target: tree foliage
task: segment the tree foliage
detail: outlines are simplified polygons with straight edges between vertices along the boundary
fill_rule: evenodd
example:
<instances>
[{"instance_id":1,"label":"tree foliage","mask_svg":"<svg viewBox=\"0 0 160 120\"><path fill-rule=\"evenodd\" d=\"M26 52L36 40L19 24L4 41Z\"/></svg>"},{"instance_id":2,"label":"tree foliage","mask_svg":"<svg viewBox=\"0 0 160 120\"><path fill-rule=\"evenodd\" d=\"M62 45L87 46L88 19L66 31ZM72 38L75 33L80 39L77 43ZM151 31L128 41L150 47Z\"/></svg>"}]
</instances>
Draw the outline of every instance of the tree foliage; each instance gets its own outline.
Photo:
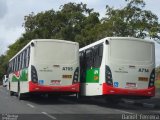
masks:
<instances>
[{"instance_id":1,"label":"tree foliage","mask_svg":"<svg viewBox=\"0 0 160 120\"><path fill-rule=\"evenodd\" d=\"M79 42L81 48L82 47L104 37L108 36L130 36L134 37L143 38L149 37L159 41L160 37L158 35L160 31L160 25L158 21L158 17L155 14L148 10L145 10L145 2L142 0L125 0L127 5L122 8L116 9L107 5L106 8L106 13L105 18L99 19L99 13L94 11L93 9L87 8L87 5L82 3L78 4L72 3L65 4L60 7L58 11L53 10L53 9L46 11L41 12L37 14L33 13L33 12L25 16L23 26L25 29L25 33L23 33L21 37L13 44L8 47L8 50L5 55L0 56L0 70L3 71L2 74L5 73L7 61L12 57L23 47L32 39L61 39Z\"/></svg>"},{"instance_id":2,"label":"tree foliage","mask_svg":"<svg viewBox=\"0 0 160 120\"><path fill-rule=\"evenodd\" d=\"M25 16L25 21L24 25L26 32L26 33L31 34L32 38L45 38L49 39L54 38L68 40L74 41L81 42L81 44L85 45L89 42L87 40L92 41L88 38L86 38L90 35L93 35L90 33L96 24L100 24L99 15L98 13L92 11L94 10L92 9L87 8L87 5L82 3L78 4L73 3L69 3L62 6L60 6L60 10L58 11L51 10L39 13L36 15L33 13L32 13L27 16ZM90 38L94 38L94 35L93 37ZM86 40L81 40L84 39Z\"/></svg>"},{"instance_id":3,"label":"tree foliage","mask_svg":"<svg viewBox=\"0 0 160 120\"><path fill-rule=\"evenodd\" d=\"M127 4L126 6L121 9L115 9L108 6L106 6L106 17L103 18L102 23L103 21L102 26L106 26L104 27L104 31L107 35L108 36L130 36L134 37L143 38L149 37L155 39L159 38L158 34L160 30L160 26L158 22L158 17L150 11L144 9L145 5L144 1L140 0L126 0Z\"/></svg>"},{"instance_id":4,"label":"tree foliage","mask_svg":"<svg viewBox=\"0 0 160 120\"><path fill-rule=\"evenodd\" d=\"M156 75L156 79L160 80L159 77L160 79L160 66L158 66L155 70Z\"/></svg>"},{"instance_id":5,"label":"tree foliage","mask_svg":"<svg viewBox=\"0 0 160 120\"><path fill-rule=\"evenodd\" d=\"M6 56L5 55L1 55L0 58L0 85L2 82L1 83L3 75L7 73L7 67L8 61L6 60Z\"/></svg>"}]
</instances>

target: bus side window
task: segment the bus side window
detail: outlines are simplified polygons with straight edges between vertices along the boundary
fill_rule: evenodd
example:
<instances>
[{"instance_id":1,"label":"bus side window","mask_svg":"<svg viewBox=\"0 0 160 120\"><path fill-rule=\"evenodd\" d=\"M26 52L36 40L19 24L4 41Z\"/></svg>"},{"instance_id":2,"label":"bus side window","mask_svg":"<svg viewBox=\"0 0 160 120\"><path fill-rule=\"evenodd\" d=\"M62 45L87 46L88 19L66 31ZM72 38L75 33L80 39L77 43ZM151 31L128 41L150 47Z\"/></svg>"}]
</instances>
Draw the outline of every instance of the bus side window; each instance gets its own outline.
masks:
<instances>
[{"instance_id":1,"label":"bus side window","mask_svg":"<svg viewBox=\"0 0 160 120\"><path fill-rule=\"evenodd\" d=\"M103 45L100 45L99 48L99 67L101 65L103 54Z\"/></svg>"},{"instance_id":2,"label":"bus side window","mask_svg":"<svg viewBox=\"0 0 160 120\"><path fill-rule=\"evenodd\" d=\"M18 58L16 56L15 61L15 67L16 65L15 70L16 72L18 69Z\"/></svg>"},{"instance_id":3,"label":"bus side window","mask_svg":"<svg viewBox=\"0 0 160 120\"><path fill-rule=\"evenodd\" d=\"M98 65L98 47L96 45L94 48L94 62L93 66L96 68L100 67Z\"/></svg>"},{"instance_id":4,"label":"bus side window","mask_svg":"<svg viewBox=\"0 0 160 120\"><path fill-rule=\"evenodd\" d=\"M84 52L80 52L80 65L83 70L84 67Z\"/></svg>"},{"instance_id":5,"label":"bus side window","mask_svg":"<svg viewBox=\"0 0 160 120\"><path fill-rule=\"evenodd\" d=\"M26 48L23 52L23 62L22 66L24 67L21 68L25 68L26 56Z\"/></svg>"},{"instance_id":6,"label":"bus side window","mask_svg":"<svg viewBox=\"0 0 160 120\"><path fill-rule=\"evenodd\" d=\"M26 50L26 62L25 67L28 67L30 58L30 48L29 46Z\"/></svg>"},{"instance_id":7,"label":"bus side window","mask_svg":"<svg viewBox=\"0 0 160 120\"><path fill-rule=\"evenodd\" d=\"M21 65L22 67L22 53L18 56L20 56L19 61L20 59L19 64L19 70L23 69L22 68Z\"/></svg>"},{"instance_id":8,"label":"bus side window","mask_svg":"<svg viewBox=\"0 0 160 120\"><path fill-rule=\"evenodd\" d=\"M99 68L101 64L102 60L103 50L103 44L101 44L94 47L94 62L93 66L96 68Z\"/></svg>"},{"instance_id":9,"label":"bus side window","mask_svg":"<svg viewBox=\"0 0 160 120\"><path fill-rule=\"evenodd\" d=\"M80 80L82 83L85 79L84 80L85 77L85 57L84 59L85 56L83 51L81 52L80 53L80 75L81 75Z\"/></svg>"},{"instance_id":10,"label":"bus side window","mask_svg":"<svg viewBox=\"0 0 160 120\"><path fill-rule=\"evenodd\" d=\"M14 58L14 73L16 70L16 58Z\"/></svg>"},{"instance_id":11,"label":"bus side window","mask_svg":"<svg viewBox=\"0 0 160 120\"><path fill-rule=\"evenodd\" d=\"M17 70L20 70L20 55L18 55L17 58L18 59Z\"/></svg>"},{"instance_id":12,"label":"bus side window","mask_svg":"<svg viewBox=\"0 0 160 120\"><path fill-rule=\"evenodd\" d=\"M12 61L12 72L14 72L14 58Z\"/></svg>"},{"instance_id":13,"label":"bus side window","mask_svg":"<svg viewBox=\"0 0 160 120\"><path fill-rule=\"evenodd\" d=\"M11 69L10 73L13 72L13 59L11 62Z\"/></svg>"},{"instance_id":14,"label":"bus side window","mask_svg":"<svg viewBox=\"0 0 160 120\"><path fill-rule=\"evenodd\" d=\"M30 47L28 47L28 61L27 68L29 66L30 58Z\"/></svg>"},{"instance_id":15,"label":"bus side window","mask_svg":"<svg viewBox=\"0 0 160 120\"><path fill-rule=\"evenodd\" d=\"M85 53L86 59L86 69L90 69L93 65L93 50L92 49L88 49L87 51L86 49L86 55Z\"/></svg>"},{"instance_id":16,"label":"bus side window","mask_svg":"<svg viewBox=\"0 0 160 120\"><path fill-rule=\"evenodd\" d=\"M21 57L21 69L23 69L23 52L22 50Z\"/></svg>"},{"instance_id":17,"label":"bus side window","mask_svg":"<svg viewBox=\"0 0 160 120\"><path fill-rule=\"evenodd\" d=\"M26 49L26 56L25 67L29 66L28 65L28 49Z\"/></svg>"},{"instance_id":18,"label":"bus side window","mask_svg":"<svg viewBox=\"0 0 160 120\"><path fill-rule=\"evenodd\" d=\"M16 62L15 57L13 60L13 72L15 72L15 70L16 64L15 66Z\"/></svg>"},{"instance_id":19,"label":"bus side window","mask_svg":"<svg viewBox=\"0 0 160 120\"><path fill-rule=\"evenodd\" d=\"M23 65L23 68L27 67L26 66L27 53L27 49L25 49L24 52L24 56L23 63L24 61Z\"/></svg>"},{"instance_id":20,"label":"bus side window","mask_svg":"<svg viewBox=\"0 0 160 120\"><path fill-rule=\"evenodd\" d=\"M103 54L103 44L101 44L100 46L99 44L99 49L98 54L101 58Z\"/></svg>"}]
</instances>

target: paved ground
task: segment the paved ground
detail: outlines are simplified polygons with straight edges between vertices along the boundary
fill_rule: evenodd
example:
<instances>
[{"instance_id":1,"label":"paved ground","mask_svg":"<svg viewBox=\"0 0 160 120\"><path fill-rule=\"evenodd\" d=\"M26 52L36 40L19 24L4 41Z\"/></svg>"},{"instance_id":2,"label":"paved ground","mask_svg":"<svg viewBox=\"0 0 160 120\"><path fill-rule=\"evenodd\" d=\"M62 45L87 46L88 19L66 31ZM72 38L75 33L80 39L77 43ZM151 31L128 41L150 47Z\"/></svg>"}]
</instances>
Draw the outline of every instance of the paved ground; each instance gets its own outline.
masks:
<instances>
[{"instance_id":1,"label":"paved ground","mask_svg":"<svg viewBox=\"0 0 160 120\"><path fill-rule=\"evenodd\" d=\"M8 92L6 88L0 87L0 96L1 94L0 101L0 119L7 120L39 120L51 120L55 119L60 120L117 120L126 119L127 115L142 115L146 114L155 115L160 115L160 110L159 103L160 99L159 94L155 94L157 96L149 100L140 100L136 101L132 100L128 100L124 99L122 102L117 105L109 105L103 100L105 99L94 99L84 98L79 101L75 101L77 100L72 96L62 97L59 99L51 98L51 99L44 97L37 97L31 98L27 100L23 100L19 101L16 96L9 96ZM11 118L9 119L4 119L6 118ZM132 116L135 117L137 116Z\"/></svg>"},{"instance_id":2,"label":"paved ground","mask_svg":"<svg viewBox=\"0 0 160 120\"><path fill-rule=\"evenodd\" d=\"M145 106L145 103L147 107L147 103L149 107L152 107L153 105L153 108L159 110L160 112L160 89L156 89L156 93L155 97L154 97L150 99L144 100L140 100L140 103L143 103Z\"/></svg>"}]
</instances>

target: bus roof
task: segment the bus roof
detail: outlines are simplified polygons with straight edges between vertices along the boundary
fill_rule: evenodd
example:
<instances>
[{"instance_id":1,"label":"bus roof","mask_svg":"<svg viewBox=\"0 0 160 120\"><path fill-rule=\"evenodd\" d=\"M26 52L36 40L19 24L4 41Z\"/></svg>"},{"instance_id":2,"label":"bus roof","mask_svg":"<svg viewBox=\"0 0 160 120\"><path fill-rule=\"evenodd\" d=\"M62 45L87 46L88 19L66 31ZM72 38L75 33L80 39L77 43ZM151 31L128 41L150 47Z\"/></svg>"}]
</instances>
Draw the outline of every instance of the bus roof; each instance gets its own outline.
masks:
<instances>
[{"instance_id":1,"label":"bus roof","mask_svg":"<svg viewBox=\"0 0 160 120\"><path fill-rule=\"evenodd\" d=\"M34 39L30 41L30 43L35 41L40 42L47 42L45 41L50 42L61 42L71 44L77 44L78 46L78 43L76 42L69 41L65 40L53 39Z\"/></svg>"},{"instance_id":2,"label":"bus roof","mask_svg":"<svg viewBox=\"0 0 160 120\"><path fill-rule=\"evenodd\" d=\"M16 56L29 46L31 46L29 45L33 42L59 42L68 44L79 45L79 43L65 40L53 39L34 39L32 40L25 46L15 55L9 60L9 61L13 60Z\"/></svg>"},{"instance_id":3,"label":"bus roof","mask_svg":"<svg viewBox=\"0 0 160 120\"><path fill-rule=\"evenodd\" d=\"M104 38L99 40L86 46L79 49L79 51L82 51L96 45L104 42L107 40L109 41L117 39L122 40L122 39L125 40L135 40L143 42L148 42L154 44L154 42L150 40L145 40L140 38L128 37L106 37Z\"/></svg>"}]
</instances>

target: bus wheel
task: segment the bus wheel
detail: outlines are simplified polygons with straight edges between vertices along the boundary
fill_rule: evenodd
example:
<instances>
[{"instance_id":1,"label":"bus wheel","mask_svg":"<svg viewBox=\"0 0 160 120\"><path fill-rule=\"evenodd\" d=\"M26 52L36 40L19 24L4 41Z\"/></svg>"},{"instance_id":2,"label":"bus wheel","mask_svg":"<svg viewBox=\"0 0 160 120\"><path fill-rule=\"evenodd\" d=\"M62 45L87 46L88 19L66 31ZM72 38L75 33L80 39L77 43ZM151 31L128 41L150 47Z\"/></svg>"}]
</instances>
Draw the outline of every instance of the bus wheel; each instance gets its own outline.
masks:
<instances>
[{"instance_id":1,"label":"bus wheel","mask_svg":"<svg viewBox=\"0 0 160 120\"><path fill-rule=\"evenodd\" d=\"M18 91L18 98L19 100L23 100L24 98L24 94L20 93L20 91Z\"/></svg>"},{"instance_id":2,"label":"bus wheel","mask_svg":"<svg viewBox=\"0 0 160 120\"><path fill-rule=\"evenodd\" d=\"M15 94L13 93L15 92L11 91L10 86L10 82L9 85L9 95L12 96Z\"/></svg>"},{"instance_id":3,"label":"bus wheel","mask_svg":"<svg viewBox=\"0 0 160 120\"><path fill-rule=\"evenodd\" d=\"M24 98L24 93L23 95L20 91L20 85L18 83L18 98L19 100L23 100Z\"/></svg>"},{"instance_id":4,"label":"bus wheel","mask_svg":"<svg viewBox=\"0 0 160 120\"><path fill-rule=\"evenodd\" d=\"M9 91L9 95L12 96L14 95L14 92L13 91Z\"/></svg>"}]
</instances>

